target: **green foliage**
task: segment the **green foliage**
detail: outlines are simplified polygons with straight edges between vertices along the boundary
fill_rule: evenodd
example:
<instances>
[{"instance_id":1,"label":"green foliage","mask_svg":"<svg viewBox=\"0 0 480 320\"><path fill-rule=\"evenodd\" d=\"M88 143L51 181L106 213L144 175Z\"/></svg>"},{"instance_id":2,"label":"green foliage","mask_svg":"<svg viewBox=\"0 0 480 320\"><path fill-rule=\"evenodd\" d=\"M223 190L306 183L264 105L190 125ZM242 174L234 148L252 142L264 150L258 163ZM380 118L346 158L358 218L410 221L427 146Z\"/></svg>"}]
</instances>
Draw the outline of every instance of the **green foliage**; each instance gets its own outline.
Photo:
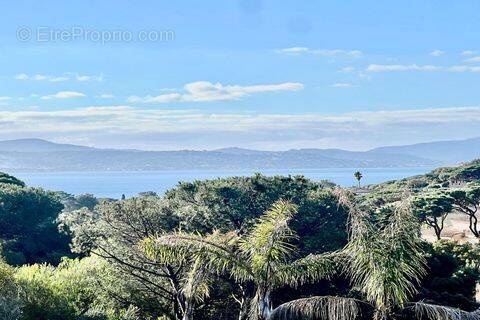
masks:
<instances>
[{"instance_id":1,"label":"green foliage","mask_svg":"<svg viewBox=\"0 0 480 320\"><path fill-rule=\"evenodd\" d=\"M390 203L401 200L403 194L407 191L413 194L431 191L435 189L442 189L474 182L480 181L480 160L476 160L456 167L446 167L436 169L426 174L383 183L376 185L370 186L371 193L366 196L366 200L370 203L379 203L383 204Z\"/></svg>"},{"instance_id":2,"label":"green foliage","mask_svg":"<svg viewBox=\"0 0 480 320\"><path fill-rule=\"evenodd\" d=\"M171 230L178 226L178 218L167 206L161 198L150 196L117 201L103 201L92 211L86 208L63 213L59 218L61 229L73 236L72 243L73 250L80 253L97 255L107 260L112 266L112 282L117 286L121 285L114 279L124 279L121 284L122 289L118 293L113 290L117 299L134 304L142 309L142 314L154 317L175 314L176 297L179 288L173 285L181 281L185 274L176 263L166 268L155 263L143 254L138 248L137 244L146 237L155 235L165 230Z\"/></svg>"},{"instance_id":3,"label":"green foliage","mask_svg":"<svg viewBox=\"0 0 480 320\"><path fill-rule=\"evenodd\" d=\"M346 222L348 214L346 209L338 204L337 200L330 189L325 189L325 184L312 182L302 177L266 177L259 174L252 177L239 177L182 183L161 198L150 193L140 197L117 201L102 201L92 210L85 208L62 213L59 219L61 229L73 237L72 243L75 251L85 254L92 252L103 257L113 264L120 275L128 280L128 286L121 298L133 301L141 308L142 312L153 316L168 315L172 317L179 312L180 306L176 297L181 291L178 286L172 287L172 283L183 285L191 270L190 265L182 265L182 258L171 260L167 266L156 263L137 250L136 244L145 237L151 237L178 229L202 235L214 233L215 228L228 234L232 231L239 234L243 234L252 227L265 210L282 197L289 199L297 206L299 214L288 220L289 227L298 234L298 239L292 239L292 243L299 248L298 257L304 257L311 253L319 253L337 250L347 242L347 233ZM223 298L238 294L237 289L229 278L216 281L210 291L211 298L206 298L199 313L216 315L221 314L213 297L223 294ZM227 299L229 305L225 308L231 313L238 310L238 304L232 299Z\"/></svg>"},{"instance_id":4,"label":"green foliage","mask_svg":"<svg viewBox=\"0 0 480 320\"><path fill-rule=\"evenodd\" d=\"M23 302L22 313L22 320L36 320L40 319L59 320L69 320L134 319L138 312L134 307L124 308L113 300L107 293L112 287L108 284L113 280L110 276L112 271L104 260L92 257L72 260L64 259L61 264L56 267L45 265L37 265L19 267L14 276L22 290Z\"/></svg>"},{"instance_id":5,"label":"green foliage","mask_svg":"<svg viewBox=\"0 0 480 320\"><path fill-rule=\"evenodd\" d=\"M443 192L435 191L433 192L429 192L415 197L413 201L413 210L415 215L423 222L434 229L436 235L438 240L441 239L441 233L443 229L445 220L447 216L453 209L454 198L447 193Z\"/></svg>"},{"instance_id":6,"label":"green foliage","mask_svg":"<svg viewBox=\"0 0 480 320\"><path fill-rule=\"evenodd\" d=\"M61 257L69 254L69 250L68 246L69 238L58 233L55 220L63 208L63 206L56 197L54 193L48 192L38 188L29 188L11 184L0 184L0 240L3 244L3 255L9 264L18 265L26 263L47 262L58 263Z\"/></svg>"},{"instance_id":7,"label":"green foliage","mask_svg":"<svg viewBox=\"0 0 480 320\"><path fill-rule=\"evenodd\" d=\"M301 176L289 177L278 176L268 177L258 174L251 177L236 177L181 183L175 188L166 193L165 198L171 211L176 213L181 220L182 229L187 231L207 233L217 230L226 232L236 230L241 233L245 232L272 204L281 199L286 199L297 206L299 213L294 219L290 221L290 225L302 239L300 246L301 254L325 252L336 250L344 246L347 240L346 223L348 214L344 207L338 205L330 189L325 187L323 183L315 183Z\"/></svg>"},{"instance_id":8,"label":"green foliage","mask_svg":"<svg viewBox=\"0 0 480 320\"><path fill-rule=\"evenodd\" d=\"M417 291L417 286L421 278L425 273L425 263L419 235L420 227L418 221L411 212L411 204L407 202L383 208L375 212L372 219L371 213L363 211L350 199L350 206L352 210L352 235L346 250L349 262L345 271L351 275L353 284L364 294L367 300L375 306L375 319L386 319L397 309L403 309Z\"/></svg>"},{"instance_id":9,"label":"green foliage","mask_svg":"<svg viewBox=\"0 0 480 320\"><path fill-rule=\"evenodd\" d=\"M480 231L478 225L478 219L477 215L478 211L478 207L480 204L480 184L467 184L465 187L452 189L447 191L448 195L453 199L453 205L456 210L465 214L469 217L469 228L475 237L480 238Z\"/></svg>"},{"instance_id":10,"label":"green foliage","mask_svg":"<svg viewBox=\"0 0 480 320\"><path fill-rule=\"evenodd\" d=\"M19 179L6 173L0 172L0 184L9 184L18 186L22 187L25 187L25 183Z\"/></svg>"},{"instance_id":11,"label":"green foliage","mask_svg":"<svg viewBox=\"0 0 480 320\"><path fill-rule=\"evenodd\" d=\"M71 212L69 211L77 210L82 208L86 208L92 211L96 205L100 203L100 200L91 194L86 194L74 195L66 193L67 192L58 191L54 193L64 206L64 211Z\"/></svg>"},{"instance_id":12,"label":"green foliage","mask_svg":"<svg viewBox=\"0 0 480 320\"><path fill-rule=\"evenodd\" d=\"M480 306L475 300L475 285L480 279L480 248L478 244L474 245L470 244L457 244L452 241L441 240L431 245L426 245L425 249L428 263L428 273L422 282L421 291L416 299L424 300L440 304L472 311Z\"/></svg>"},{"instance_id":13,"label":"green foliage","mask_svg":"<svg viewBox=\"0 0 480 320\"><path fill-rule=\"evenodd\" d=\"M290 241L296 237L294 231L288 227L288 223L297 211L297 207L286 201L277 201L270 209L266 211L244 235L215 233L205 236L181 232L157 237L151 237L144 240L142 245L148 256L163 264L167 264L176 261L186 262L192 258L197 264L199 260L206 270L213 271L219 275L228 274L240 284L253 284L254 288L252 297L244 292L250 302L250 319L270 319L273 309L271 298L271 294L274 289L287 285L294 286L328 277L334 273L335 254L311 255L299 260L294 260L295 248Z\"/></svg>"},{"instance_id":14,"label":"green foliage","mask_svg":"<svg viewBox=\"0 0 480 320\"><path fill-rule=\"evenodd\" d=\"M354 174L355 179L358 181L358 187L360 187L360 182L363 177L363 175L360 171L356 171Z\"/></svg>"},{"instance_id":15,"label":"green foliage","mask_svg":"<svg viewBox=\"0 0 480 320\"><path fill-rule=\"evenodd\" d=\"M14 278L14 274L15 270L4 262L0 260L0 319L5 320L19 320L22 314L23 300L22 302L20 288L18 284Z\"/></svg>"},{"instance_id":16,"label":"green foliage","mask_svg":"<svg viewBox=\"0 0 480 320\"><path fill-rule=\"evenodd\" d=\"M417 197L413 200L414 208L414 213L423 221L430 217L435 217L439 218L453 210L453 198L448 195L448 194L440 192L432 192Z\"/></svg>"},{"instance_id":17,"label":"green foliage","mask_svg":"<svg viewBox=\"0 0 480 320\"><path fill-rule=\"evenodd\" d=\"M57 266L38 264L13 269L0 261L0 319L23 320L122 320L239 319L342 319L371 319L374 309L376 319L452 319L460 317L476 319L474 293L479 277L480 250L478 245L458 245L444 240L428 246L419 239L419 221L441 220L453 209L475 212L480 198L480 187L464 181L476 179L477 162L457 168L443 168L426 175L370 187L371 194L355 198L331 189L331 185L312 182L302 177L267 177L260 175L181 183L162 197L150 192L134 198L117 201L97 199L91 195L74 196L64 193L51 193L21 185L0 183L0 236L8 263L20 265L27 262L57 262L69 252L65 248L68 238L72 236L72 248L88 258L65 259ZM413 207L398 201L413 194ZM346 282L345 275L351 276L353 288ZM345 250L340 250L347 242L347 230L350 240ZM57 223L64 233L58 238ZM441 308L429 302L446 305ZM466 312L446 307L459 307ZM446 188L463 180L453 188Z\"/></svg>"}]
</instances>

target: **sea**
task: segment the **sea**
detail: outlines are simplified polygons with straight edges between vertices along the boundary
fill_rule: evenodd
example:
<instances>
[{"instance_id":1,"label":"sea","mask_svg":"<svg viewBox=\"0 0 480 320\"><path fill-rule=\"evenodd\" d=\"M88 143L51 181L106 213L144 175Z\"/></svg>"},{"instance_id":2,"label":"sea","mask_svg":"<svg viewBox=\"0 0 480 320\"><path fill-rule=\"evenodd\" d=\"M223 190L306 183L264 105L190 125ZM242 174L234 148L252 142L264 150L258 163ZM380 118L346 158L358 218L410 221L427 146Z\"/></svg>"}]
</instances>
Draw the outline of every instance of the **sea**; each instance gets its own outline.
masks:
<instances>
[{"instance_id":1,"label":"sea","mask_svg":"<svg viewBox=\"0 0 480 320\"><path fill-rule=\"evenodd\" d=\"M361 183L364 185L384 182L426 173L432 170L432 167L409 167L407 168L337 168L268 170L199 170L177 171L125 171L83 172L45 172L13 171L7 172L19 178L30 186L41 187L48 190L57 191L64 191L75 195L89 193L99 197L116 198L136 196L139 192L153 191L161 195L167 190L173 188L181 181L189 181L236 176L249 176L257 172L268 176L281 175L302 175L313 180L328 180L344 187L356 185L356 181L353 175L358 169L363 175Z\"/></svg>"}]
</instances>

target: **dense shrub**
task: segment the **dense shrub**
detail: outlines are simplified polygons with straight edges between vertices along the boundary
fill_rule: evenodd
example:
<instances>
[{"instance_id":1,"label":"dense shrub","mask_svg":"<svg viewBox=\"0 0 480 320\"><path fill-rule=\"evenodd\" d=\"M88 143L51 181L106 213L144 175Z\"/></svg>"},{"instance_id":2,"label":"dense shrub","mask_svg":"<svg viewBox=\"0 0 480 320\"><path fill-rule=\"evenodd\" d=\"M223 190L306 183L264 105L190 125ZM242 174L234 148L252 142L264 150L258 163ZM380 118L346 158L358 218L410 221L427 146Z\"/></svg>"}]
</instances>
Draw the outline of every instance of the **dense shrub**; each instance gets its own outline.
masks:
<instances>
[{"instance_id":1,"label":"dense shrub","mask_svg":"<svg viewBox=\"0 0 480 320\"><path fill-rule=\"evenodd\" d=\"M19 320L22 314L23 303L21 298L21 294L20 287L16 281L14 277L15 270L4 262L0 260L0 319L5 320Z\"/></svg>"},{"instance_id":2,"label":"dense shrub","mask_svg":"<svg viewBox=\"0 0 480 320\"><path fill-rule=\"evenodd\" d=\"M54 263L58 263L62 256L69 255L69 238L65 235L60 234L57 230L57 225L56 220L63 207L63 206L54 194L39 188L30 188L12 184L0 184L0 241L2 242L3 254L7 262L13 265L19 265L27 263L40 263L45 262Z\"/></svg>"},{"instance_id":3,"label":"dense shrub","mask_svg":"<svg viewBox=\"0 0 480 320\"><path fill-rule=\"evenodd\" d=\"M421 289L418 299L424 299L439 304L460 308L466 310L476 310L480 305L475 301L476 284L480 279L480 274L479 270L480 262L480 246L469 244L457 244L452 241L441 240L431 245L426 243L426 251L428 258L428 273L422 283Z\"/></svg>"}]
</instances>

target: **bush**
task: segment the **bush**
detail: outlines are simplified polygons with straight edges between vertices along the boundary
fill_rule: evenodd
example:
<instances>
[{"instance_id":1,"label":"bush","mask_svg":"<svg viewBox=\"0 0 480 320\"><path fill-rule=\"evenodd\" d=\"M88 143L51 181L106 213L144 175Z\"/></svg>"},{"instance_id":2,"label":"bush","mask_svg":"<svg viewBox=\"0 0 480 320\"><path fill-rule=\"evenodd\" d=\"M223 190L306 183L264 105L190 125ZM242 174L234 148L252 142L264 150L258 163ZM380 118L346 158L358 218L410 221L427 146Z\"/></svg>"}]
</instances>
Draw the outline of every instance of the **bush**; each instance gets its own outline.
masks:
<instances>
[{"instance_id":1,"label":"bush","mask_svg":"<svg viewBox=\"0 0 480 320\"><path fill-rule=\"evenodd\" d=\"M22 308L23 304L21 299L20 288L15 280L14 275L14 269L2 261L0 261L0 319L5 320L15 320L20 319L22 312Z\"/></svg>"},{"instance_id":2,"label":"bush","mask_svg":"<svg viewBox=\"0 0 480 320\"><path fill-rule=\"evenodd\" d=\"M423 281L421 291L418 298L427 300L438 304L450 306L472 311L476 309L480 306L475 300L476 284L480 279L479 265L480 263L480 249L479 245L465 244L457 244L453 241L441 240L432 245L426 245L426 251L428 259L428 273Z\"/></svg>"},{"instance_id":3,"label":"bush","mask_svg":"<svg viewBox=\"0 0 480 320\"><path fill-rule=\"evenodd\" d=\"M59 262L61 257L69 254L69 237L58 232L57 225L55 221L63 208L63 206L54 194L39 188L29 188L11 184L0 184L0 241L2 244L4 257L7 262L13 265L21 265L27 263L47 262L55 264Z\"/></svg>"}]
</instances>

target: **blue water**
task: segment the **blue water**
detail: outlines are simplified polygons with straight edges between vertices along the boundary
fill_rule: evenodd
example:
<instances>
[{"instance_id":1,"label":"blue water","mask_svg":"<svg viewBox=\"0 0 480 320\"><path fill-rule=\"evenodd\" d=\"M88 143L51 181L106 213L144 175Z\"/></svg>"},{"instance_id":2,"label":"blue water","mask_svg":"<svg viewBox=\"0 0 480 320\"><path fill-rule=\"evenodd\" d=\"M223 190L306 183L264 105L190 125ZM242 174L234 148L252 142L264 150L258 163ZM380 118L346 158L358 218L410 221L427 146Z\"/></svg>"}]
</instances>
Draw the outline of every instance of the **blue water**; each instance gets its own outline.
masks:
<instances>
[{"instance_id":1,"label":"blue water","mask_svg":"<svg viewBox=\"0 0 480 320\"><path fill-rule=\"evenodd\" d=\"M358 169L348 168L325 168L321 169L287 169L283 170L219 171L215 170L173 171L95 172L9 172L26 182L30 186L36 186L55 191L59 190L74 194L90 193L100 197L120 198L123 193L128 197L143 191L154 191L160 194L173 187L180 181L191 181L201 179L212 179L220 177L251 175L256 172L260 172L266 175L294 175L301 174L313 180L329 180L343 186L351 186L357 184L352 174ZM410 167L408 168L364 168L360 170L363 174L362 184L372 184L426 173L434 169L429 167Z\"/></svg>"}]
</instances>

